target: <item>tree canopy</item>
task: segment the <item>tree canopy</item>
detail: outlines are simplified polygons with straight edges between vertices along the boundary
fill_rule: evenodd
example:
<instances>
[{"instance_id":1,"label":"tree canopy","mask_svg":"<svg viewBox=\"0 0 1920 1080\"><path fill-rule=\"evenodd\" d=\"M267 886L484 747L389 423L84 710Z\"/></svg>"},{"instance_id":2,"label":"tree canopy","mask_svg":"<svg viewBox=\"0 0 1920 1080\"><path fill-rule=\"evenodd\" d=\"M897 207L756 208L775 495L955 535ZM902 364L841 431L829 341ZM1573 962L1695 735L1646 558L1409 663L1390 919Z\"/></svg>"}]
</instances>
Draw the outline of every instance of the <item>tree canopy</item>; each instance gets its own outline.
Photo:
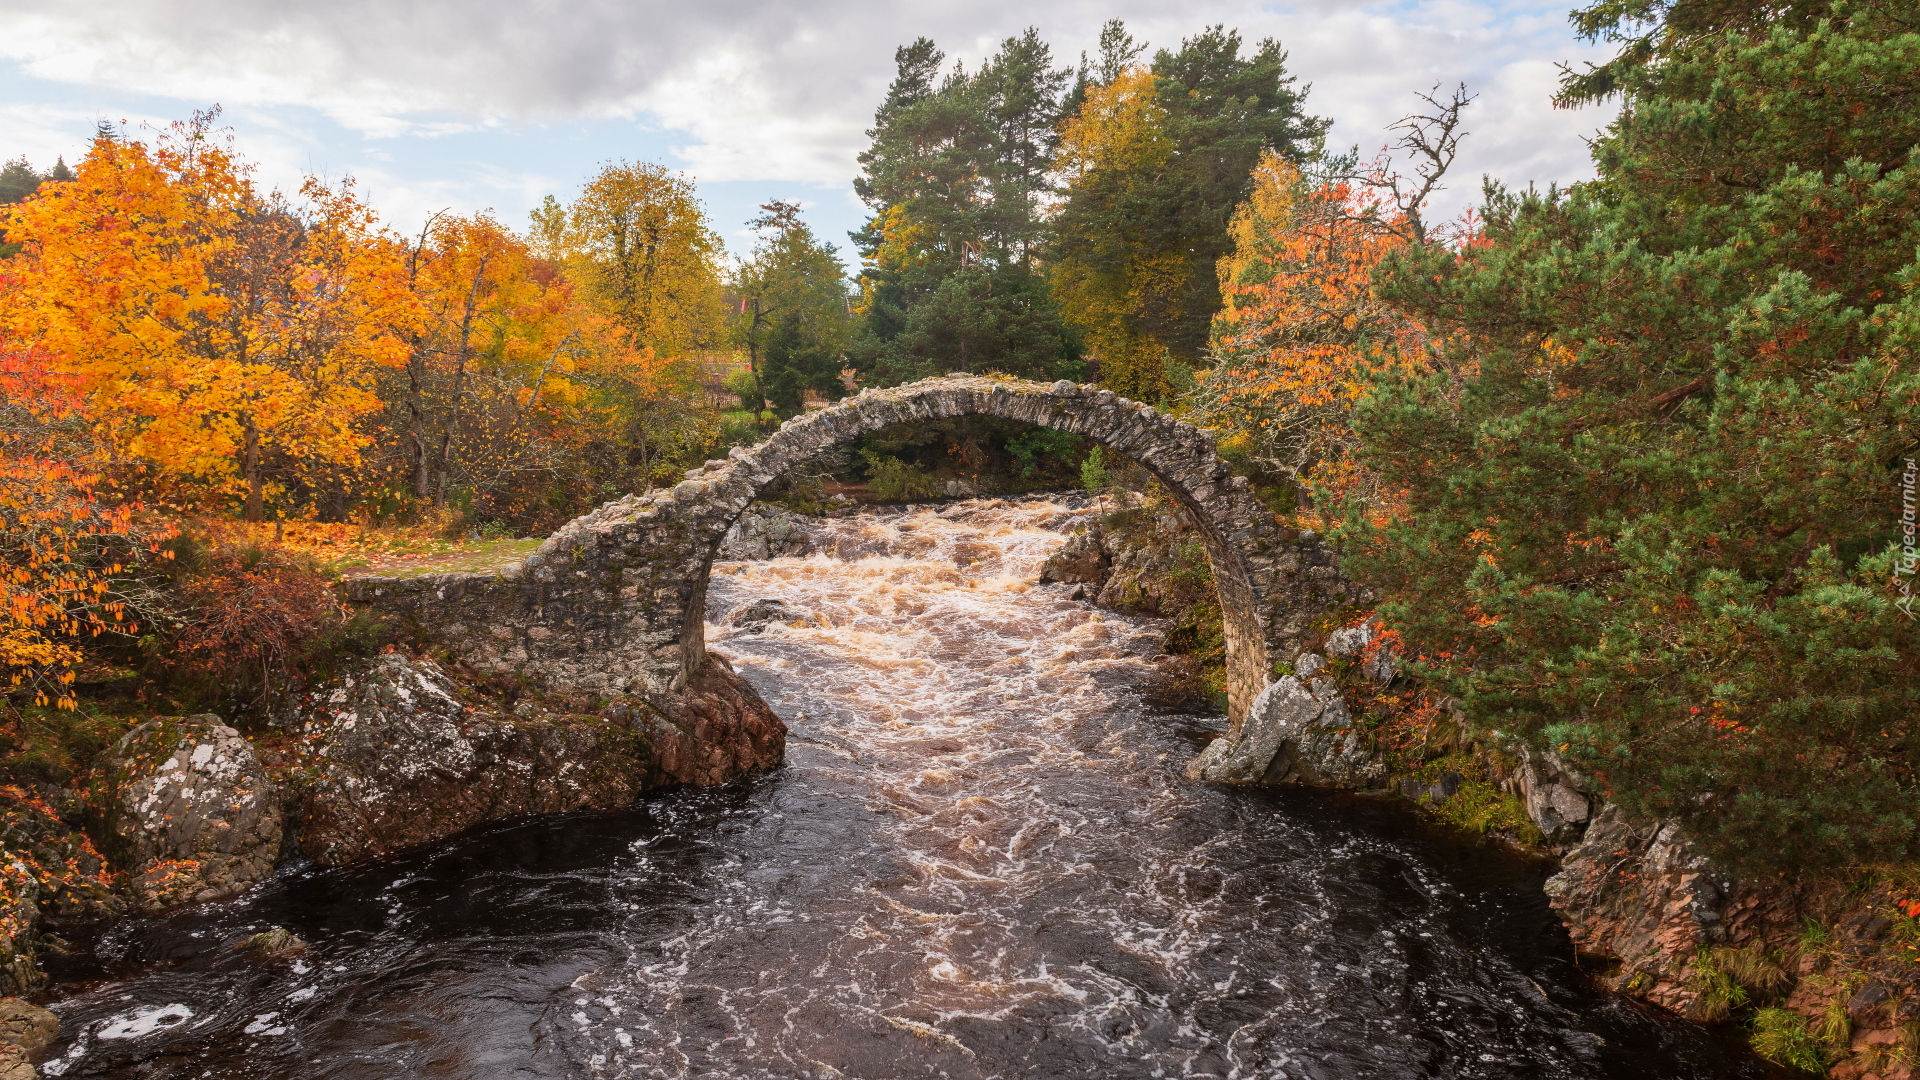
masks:
<instances>
[{"instance_id":1,"label":"tree canopy","mask_svg":"<svg viewBox=\"0 0 1920 1080\"><path fill-rule=\"evenodd\" d=\"M1898 519L1912 481L1920 403L1914 348L1920 332L1920 111L1914 108L1920 48L1907 5L1886 0L1845 0L1829 4L1596 4L1576 16L1590 35L1625 41L1620 56L1563 84L1567 101L1618 94L1623 110L1594 147L1599 178L1566 191L1493 192L1481 236L1455 250L1411 247L1390 259L1375 288L1443 338L1434 376L1384 381L1357 412L1366 463L1410 494L1404 516L1381 528L1356 517L1344 532L1353 571L1387 590L1389 619L1424 649L1479 722L1542 741L1601 778L1629 813L1678 819L1730 861L1787 867L1920 853L1920 691L1909 662L1920 648L1914 617L1903 609Z\"/></svg>"}]
</instances>

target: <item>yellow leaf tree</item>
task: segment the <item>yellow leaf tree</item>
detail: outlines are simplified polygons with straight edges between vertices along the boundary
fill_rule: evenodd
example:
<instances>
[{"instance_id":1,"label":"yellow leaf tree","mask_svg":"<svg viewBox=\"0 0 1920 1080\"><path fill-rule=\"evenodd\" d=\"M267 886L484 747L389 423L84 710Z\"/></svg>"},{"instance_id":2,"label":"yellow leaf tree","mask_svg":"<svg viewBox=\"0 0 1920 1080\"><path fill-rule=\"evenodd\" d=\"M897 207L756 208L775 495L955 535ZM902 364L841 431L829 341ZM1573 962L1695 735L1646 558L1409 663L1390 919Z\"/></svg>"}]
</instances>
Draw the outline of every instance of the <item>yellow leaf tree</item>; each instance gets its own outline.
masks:
<instances>
[{"instance_id":1,"label":"yellow leaf tree","mask_svg":"<svg viewBox=\"0 0 1920 1080\"><path fill-rule=\"evenodd\" d=\"M560 253L595 305L628 333L635 348L651 348L660 355L683 356L718 341L725 327L721 262L725 246L711 229L692 182L652 163L607 164L585 187L579 198L566 209Z\"/></svg>"},{"instance_id":2,"label":"yellow leaf tree","mask_svg":"<svg viewBox=\"0 0 1920 1080\"><path fill-rule=\"evenodd\" d=\"M414 498L443 509L457 491L484 502L530 479L559 477L583 419L578 413L588 391L574 377L587 355L601 345L573 285L550 264L536 257L528 242L485 214L470 217L435 216L406 257L409 280L423 310L398 379L404 384L389 396L401 414L389 428L400 437Z\"/></svg>"},{"instance_id":3,"label":"yellow leaf tree","mask_svg":"<svg viewBox=\"0 0 1920 1080\"><path fill-rule=\"evenodd\" d=\"M202 114L146 143L98 138L69 183L49 184L12 210L5 225L10 239L23 244L17 276L0 309L12 337L57 359L85 395L84 414L119 453L147 461L165 477L193 479L220 493L241 493L247 520L261 520L270 482L355 463L368 438L356 421L379 408L373 382L379 369L405 362L404 332L418 317L397 243L380 232L349 186L306 182L297 201L258 190L233 152L211 136L212 114Z\"/></svg>"}]
</instances>

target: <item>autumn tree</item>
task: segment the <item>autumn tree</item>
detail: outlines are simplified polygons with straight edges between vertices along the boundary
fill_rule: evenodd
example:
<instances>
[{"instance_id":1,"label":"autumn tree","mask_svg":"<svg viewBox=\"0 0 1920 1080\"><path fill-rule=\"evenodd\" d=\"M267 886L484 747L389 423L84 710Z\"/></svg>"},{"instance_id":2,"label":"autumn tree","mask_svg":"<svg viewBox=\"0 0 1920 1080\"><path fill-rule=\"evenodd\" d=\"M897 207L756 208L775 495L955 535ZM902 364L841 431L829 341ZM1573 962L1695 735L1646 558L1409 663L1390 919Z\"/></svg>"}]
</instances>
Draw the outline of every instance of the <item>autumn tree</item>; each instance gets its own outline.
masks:
<instances>
[{"instance_id":1,"label":"autumn tree","mask_svg":"<svg viewBox=\"0 0 1920 1080\"><path fill-rule=\"evenodd\" d=\"M751 254L738 265L733 286L741 307L735 319L735 340L746 350L757 397L788 413L800 410L802 390L834 395L843 389L838 380L851 329L845 276L835 247L820 241L800 218L798 205L775 200L762 206L763 214L748 223L760 236Z\"/></svg>"},{"instance_id":2,"label":"autumn tree","mask_svg":"<svg viewBox=\"0 0 1920 1080\"><path fill-rule=\"evenodd\" d=\"M1355 412L1366 464L1409 495L1405 514L1382 526L1354 517L1342 532L1350 569L1389 598L1383 611L1479 723L1554 749L1591 774L1630 815L1676 821L1728 863L1770 870L1875 863L1920 853L1920 623L1904 608L1914 576L1900 527L1920 456L1920 292L1914 223L1920 220L1920 111L1913 108L1920 49L1909 4L1889 0L1596 5L1575 14L1586 34L1623 45L1616 58L1562 84L1568 104L1617 94L1623 108L1593 147L1598 179L1563 192L1492 193L1477 242L1456 247L1407 246L1384 261L1375 289L1443 339L1442 370L1382 381Z\"/></svg>"},{"instance_id":3,"label":"autumn tree","mask_svg":"<svg viewBox=\"0 0 1920 1080\"><path fill-rule=\"evenodd\" d=\"M1048 234L1044 212L1051 188L1048 170L1068 72L1054 67L1048 46L1031 30L1009 40L974 74L957 66L943 75L944 54L927 38L896 50L897 75L875 117L856 190L875 215L854 238L863 257L860 332L851 349L856 362L885 385L949 371L1002 371L1039 378L1078 373L1078 353L1040 271L1039 254Z\"/></svg>"},{"instance_id":4,"label":"autumn tree","mask_svg":"<svg viewBox=\"0 0 1920 1080\"><path fill-rule=\"evenodd\" d=\"M48 355L0 338L0 695L24 692L40 703L75 708L73 685L87 658L84 646L104 634L124 638L141 631L156 609L125 588L125 572L158 556L158 542L170 536L171 528L138 515L138 506L100 491L109 448L96 439L80 412L85 398ZM0 292L15 284L0 272Z\"/></svg>"},{"instance_id":5,"label":"autumn tree","mask_svg":"<svg viewBox=\"0 0 1920 1080\"><path fill-rule=\"evenodd\" d=\"M1213 320L1207 368L1187 398L1197 420L1222 431L1222 451L1237 460L1251 477L1293 489L1280 495L1307 505L1309 489L1320 487L1336 513L1342 504L1382 514L1398 499L1358 462L1352 411L1384 373L1426 370L1431 358L1423 326L1374 294L1372 277L1384 258L1410 245L1472 243L1470 225L1429 221L1428 202L1441 188L1463 138L1462 113L1472 100L1462 87L1447 98L1418 94L1424 107L1392 125L1400 137L1391 149L1362 166L1356 152L1323 156L1305 170L1269 150L1253 174L1253 190L1229 223L1235 248L1217 264L1223 307Z\"/></svg>"},{"instance_id":6,"label":"autumn tree","mask_svg":"<svg viewBox=\"0 0 1920 1080\"><path fill-rule=\"evenodd\" d=\"M395 416L389 427L397 435L414 499L443 511L457 494L487 502L506 497L508 490L558 482L588 422L580 413L588 391L575 377L600 340L572 285L556 266L535 257L527 241L485 214L468 217L437 215L427 223L405 256L409 283L420 302L420 317L409 326L407 363L389 379Z\"/></svg>"},{"instance_id":7,"label":"autumn tree","mask_svg":"<svg viewBox=\"0 0 1920 1080\"><path fill-rule=\"evenodd\" d=\"M97 139L70 183L49 185L10 211L6 228L25 249L15 259L17 280L4 297L5 327L16 341L56 358L84 390L86 416L119 453L145 460L166 477L185 478L241 495L247 520L261 520L269 479L354 464L367 438L356 422L380 406L372 390L377 369L403 362L406 347L398 332L413 305L395 246L347 186L307 182L298 201L258 191L237 159L211 131L212 114L203 114L147 143L106 137Z\"/></svg>"},{"instance_id":8,"label":"autumn tree","mask_svg":"<svg viewBox=\"0 0 1920 1080\"><path fill-rule=\"evenodd\" d=\"M550 198L533 213L531 240L534 253L561 266L579 291L589 317L583 339L592 346L576 370L604 424L590 436L593 482L600 496L618 494L667 479L675 463L700 454L715 436L716 421L699 388L698 355L724 343L727 326L723 295L722 242L710 227L691 181L649 163L614 163L603 168L571 205Z\"/></svg>"},{"instance_id":9,"label":"autumn tree","mask_svg":"<svg viewBox=\"0 0 1920 1080\"><path fill-rule=\"evenodd\" d=\"M61 183L72 179L72 174L62 159L57 159L54 167L44 174L35 172L31 165L23 156L6 163L0 170L0 206L17 203L31 195L45 182ZM4 229L0 229L0 259L9 258L19 250L20 244L6 241Z\"/></svg>"},{"instance_id":10,"label":"autumn tree","mask_svg":"<svg viewBox=\"0 0 1920 1080\"><path fill-rule=\"evenodd\" d=\"M607 164L585 187L578 199L563 208L552 204L535 215L536 232L546 237L547 255L562 260L598 309L624 329L634 348L650 348L660 355L682 357L719 342L724 328L722 241L711 229L692 182L652 163Z\"/></svg>"},{"instance_id":11,"label":"autumn tree","mask_svg":"<svg viewBox=\"0 0 1920 1080\"><path fill-rule=\"evenodd\" d=\"M1311 151L1328 122L1303 114L1305 93L1286 72L1284 51L1270 39L1243 58L1238 34L1217 26L1183 42L1178 50L1161 49L1147 66L1132 62L1144 49L1115 21L1103 32L1098 84L1084 72L1077 112L1063 123L1055 165L1065 179L1065 198L1055 218L1050 260L1053 286L1062 308L1083 332L1103 383L1132 396L1158 401L1173 390L1168 371L1201 366L1212 316L1222 305L1215 264L1231 249L1230 218L1250 191L1252 172L1266 153L1297 162Z\"/></svg>"}]
</instances>

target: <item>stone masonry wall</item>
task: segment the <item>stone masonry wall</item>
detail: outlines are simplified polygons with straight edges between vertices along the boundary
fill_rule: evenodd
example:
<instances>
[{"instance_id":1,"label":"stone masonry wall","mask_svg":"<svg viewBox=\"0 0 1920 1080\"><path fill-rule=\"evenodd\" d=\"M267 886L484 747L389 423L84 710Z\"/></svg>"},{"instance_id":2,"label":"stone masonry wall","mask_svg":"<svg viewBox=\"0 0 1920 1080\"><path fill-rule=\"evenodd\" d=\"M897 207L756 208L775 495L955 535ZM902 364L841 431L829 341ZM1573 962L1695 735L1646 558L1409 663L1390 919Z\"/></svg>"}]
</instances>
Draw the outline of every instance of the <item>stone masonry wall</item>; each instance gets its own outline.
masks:
<instances>
[{"instance_id":1,"label":"stone masonry wall","mask_svg":"<svg viewBox=\"0 0 1920 1080\"><path fill-rule=\"evenodd\" d=\"M1297 654L1320 607L1297 538L1283 531L1215 452L1211 435L1145 405L1090 386L1061 382L1049 385L996 377L950 376L862 394L789 421L765 442L693 470L673 489L614 501L565 525L533 555L491 574L446 573L410 579L360 578L349 585L349 597L407 618L473 668L534 679L555 690L601 696L642 695L664 706L680 698L705 654L702 618L710 563L733 522L763 488L794 465L854 438L892 426L969 415L990 415L1083 435L1136 460L1166 485L1200 528L1225 613L1230 711L1237 721L1270 679L1275 661Z\"/></svg>"}]
</instances>

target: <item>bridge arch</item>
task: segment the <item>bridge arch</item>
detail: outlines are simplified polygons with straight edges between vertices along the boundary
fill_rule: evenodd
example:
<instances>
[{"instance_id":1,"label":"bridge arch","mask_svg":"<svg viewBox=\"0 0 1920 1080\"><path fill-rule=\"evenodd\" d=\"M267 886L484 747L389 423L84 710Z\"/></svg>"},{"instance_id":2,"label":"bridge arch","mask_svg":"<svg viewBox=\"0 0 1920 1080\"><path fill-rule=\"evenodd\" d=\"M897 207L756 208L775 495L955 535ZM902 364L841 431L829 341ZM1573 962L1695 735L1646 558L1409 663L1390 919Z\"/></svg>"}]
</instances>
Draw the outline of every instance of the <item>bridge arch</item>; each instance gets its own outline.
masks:
<instances>
[{"instance_id":1,"label":"bridge arch","mask_svg":"<svg viewBox=\"0 0 1920 1080\"><path fill-rule=\"evenodd\" d=\"M985 376L951 376L863 393L789 421L766 440L690 471L676 487L614 501L560 528L534 554L491 575L441 574L413 583L364 581L360 587L416 594L399 606L435 623L435 635L472 667L532 677L557 689L608 696L636 694L658 699L682 695L705 657L704 610L710 567L730 526L762 490L797 464L865 434L907 423L976 415L995 416L1085 436L1138 462L1165 485L1197 524L1213 571L1225 624L1229 710L1236 728L1280 661L1290 661L1304 644L1311 620L1341 589L1330 553L1309 533L1298 537L1281 528L1216 453L1212 438L1203 430L1096 387Z\"/></svg>"}]
</instances>

